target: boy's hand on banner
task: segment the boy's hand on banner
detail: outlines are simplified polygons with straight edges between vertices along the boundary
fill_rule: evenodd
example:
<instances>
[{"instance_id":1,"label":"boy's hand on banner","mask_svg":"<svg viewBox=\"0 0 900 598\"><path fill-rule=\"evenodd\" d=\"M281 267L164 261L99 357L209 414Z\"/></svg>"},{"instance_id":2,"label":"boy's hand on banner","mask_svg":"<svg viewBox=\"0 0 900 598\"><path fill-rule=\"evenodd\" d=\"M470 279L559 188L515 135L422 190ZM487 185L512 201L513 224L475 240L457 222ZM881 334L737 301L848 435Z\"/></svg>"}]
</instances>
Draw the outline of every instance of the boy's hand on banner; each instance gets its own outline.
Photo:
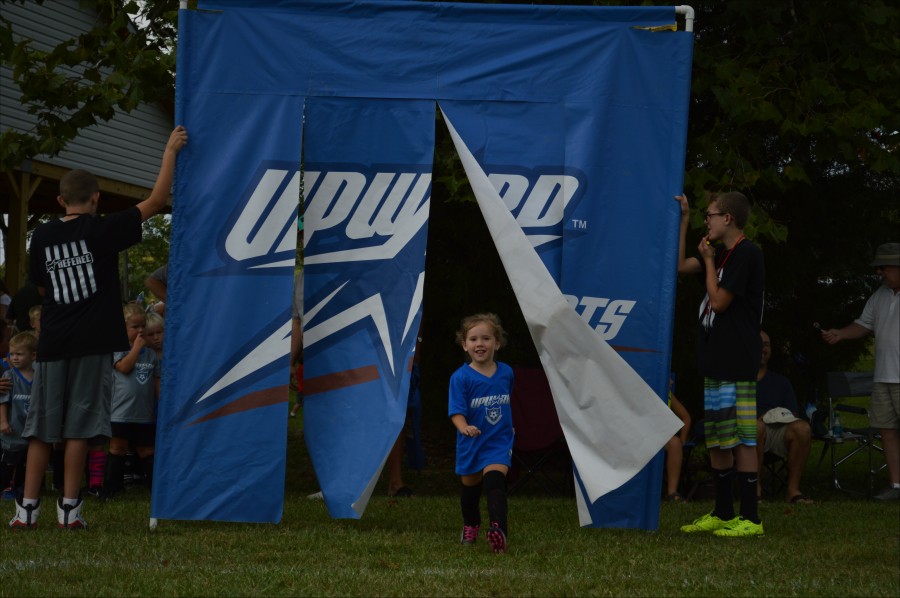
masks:
<instances>
[{"instance_id":1,"label":"boy's hand on banner","mask_svg":"<svg viewBox=\"0 0 900 598\"><path fill-rule=\"evenodd\" d=\"M179 124L172 132L167 143L166 150L175 152L177 154L187 142L188 138L186 128Z\"/></svg>"}]
</instances>

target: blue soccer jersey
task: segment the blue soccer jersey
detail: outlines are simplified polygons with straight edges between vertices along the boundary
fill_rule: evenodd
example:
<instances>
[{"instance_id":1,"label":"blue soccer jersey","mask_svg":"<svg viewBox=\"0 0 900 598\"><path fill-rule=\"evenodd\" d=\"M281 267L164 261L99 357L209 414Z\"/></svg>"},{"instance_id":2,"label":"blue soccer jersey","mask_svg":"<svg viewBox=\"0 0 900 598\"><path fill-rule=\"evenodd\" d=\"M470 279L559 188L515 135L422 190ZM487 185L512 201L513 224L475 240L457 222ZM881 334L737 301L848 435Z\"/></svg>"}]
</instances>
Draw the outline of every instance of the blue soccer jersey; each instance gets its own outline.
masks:
<instances>
[{"instance_id":1,"label":"blue soccer jersey","mask_svg":"<svg viewBox=\"0 0 900 598\"><path fill-rule=\"evenodd\" d=\"M492 377L488 377L478 372L466 363L451 375L449 393L449 416L464 414L469 425L474 425L482 432L478 437L468 437L457 431L456 474L463 475L478 473L490 464L502 464L510 466L513 443L513 428L510 402L513 380L513 370L507 365L497 361L497 369Z\"/></svg>"},{"instance_id":2,"label":"blue soccer jersey","mask_svg":"<svg viewBox=\"0 0 900 598\"><path fill-rule=\"evenodd\" d=\"M8 403L8 421L13 432L11 435L0 434L0 445L4 451L22 451L27 450L29 440L21 437L24 429L30 404L32 381L26 379L17 369L13 368L3 373L2 377L11 379L13 383L11 392L7 394L0 394L0 403Z\"/></svg>"}]
</instances>

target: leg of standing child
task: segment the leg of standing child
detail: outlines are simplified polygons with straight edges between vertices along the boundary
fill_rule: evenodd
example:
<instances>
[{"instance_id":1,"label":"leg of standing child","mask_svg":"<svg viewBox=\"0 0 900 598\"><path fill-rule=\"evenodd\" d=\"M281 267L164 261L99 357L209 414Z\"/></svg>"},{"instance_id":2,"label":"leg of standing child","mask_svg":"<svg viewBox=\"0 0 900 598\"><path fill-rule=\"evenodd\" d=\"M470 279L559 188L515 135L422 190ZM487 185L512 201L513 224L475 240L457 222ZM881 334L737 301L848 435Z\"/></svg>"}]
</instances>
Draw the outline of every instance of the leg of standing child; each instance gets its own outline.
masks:
<instances>
[{"instance_id":1,"label":"leg of standing child","mask_svg":"<svg viewBox=\"0 0 900 598\"><path fill-rule=\"evenodd\" d=\"M733 456L731 450L725 450L717 448L709 449L712 471L714 476L715 500L713 515L724 521L728 521L734 518L733 490L734 468Z\"/></svg>"},{"instance_id":2,"label":"leg of standing child","mask_svg":"<svg viewBox=\"0 0 900 598\"><path fill-rule=\"evenodd\" d=\"M758 514L758 496L757 492L758 480L756 447L741 445L735 448L737 468L737 477L739 486L740 508L740 515L745 519L759 525L760 521Z\"/></svg>"},{"instance_id":3,"label":"leg of standing child","mask_svg":"<svg viewBox=\"0 0 900 598\"><path fill-rule=\"evenodd\" d=\"M484 474L484 489L486 497L490 522L490 527L487 533L488 540L495 553L502 553L506 552L507 518L508 510L506 488L506 473L508 468L502 465L491 465Z\"/></svg>"},{"instance_id":4,"label":"leg of standing child","mask_svg":"<svg viewBox=\"0 0 900 598\"><path fill-rule=\"evenodd\" d=\"M16 501L16 514L9 524L12 529L35 529L40 511L40 492L45 470L49 462L51 445L35 438L30 438L27 457L25 483L22 499Z\"/></svg>"},{"instance_id":5,"label":"leg of standing child","mask_svg":"<svg viewBox=\"0 0 900 598\"><path fill-rule=\"evenodd\" d=\"M57 503L58 528L67 529L83 529L87 527L81 515L82 497L80 496L82 481L86 464L88 449L88 439L79 438L75 439L71 438L66 440L64 451L64 490Z\"/></svg>"},{"instance_id":6,"label":"leg of standing child","mask_svg":"<svg viewBox=\"0 0 900 598\"><path fill-rule=\"evenodd\" d=\"M683 461L683 444L681 440L678 436L674 436L665 444L666 476L667 487L666 496L667 500L680 501L683 499L678 491Z\"/></svg>"},{"instance_id":7,"label":"leg of standing child","mask_svg":"<svg viewBox=\"0 0 900 598\"><path fill-rule=\"evenodd\" d=\"M15 467L6 463L0 457L0 492L3 492L2 500L13 498L15 498L15 489L13 481Z\"/></svg>"},{"instance_id":8,"label":"leg of standing child","mask_svg":"<svg viewBox=\"0 0 900 598\"><path fill-rule=\"evenodd\" d=\"M480 506L480 501L482 490L482 483L481 474L461 476L462 486L461 484L460 503L464 525L461 537L461 544L471 545L475 544L480 530L481 521Z\"/></svg>"},{"instance_id":9,"label":"leg of standing child","mask_svg":"<svg viewBox=\"0 0 900 598\"><path fill-rule=\"evenodd\" d=\"M102 486L105 469L106 457L106 453L103 445L94 445L89 448L87 460L88 491L92 496L99 497Z\"/></svg>"},{"instance_id":10,"label":"leg of standing child","mask_svg":"<svg viewBox=\"0 0 900 598\"><path fill-rule=\"evenodd\" d=\"M142 471L144 478L144 483L148 489L152 489L154 458L155 451L153 446L136 446L136 452L140 459Z\"/></svg>"},{"instance_id":11,"label":"leg of standing child","mask_svg":"<svg viewBox=\"0 0 900 598\"><path fill-rule=\"evenodd\" d=\"M110 439L109 448L109 453L107 457L101 498L106 501L114 498L116 494L124 488L125 453L128 447L128 443L127 439L115 436Z\"/></svg>"}]
</instances>

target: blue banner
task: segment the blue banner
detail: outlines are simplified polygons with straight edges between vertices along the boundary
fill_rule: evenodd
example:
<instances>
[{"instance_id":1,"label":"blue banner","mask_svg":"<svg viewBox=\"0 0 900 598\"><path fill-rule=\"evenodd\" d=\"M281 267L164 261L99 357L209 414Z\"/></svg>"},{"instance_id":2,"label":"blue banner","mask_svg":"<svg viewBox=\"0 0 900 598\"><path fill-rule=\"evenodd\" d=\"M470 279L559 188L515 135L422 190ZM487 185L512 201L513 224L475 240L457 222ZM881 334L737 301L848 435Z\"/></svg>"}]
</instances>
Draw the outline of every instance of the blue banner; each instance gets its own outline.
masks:
<instances>
[{"instance_id":1,"label":"blue banner","mask_svg":"<svg viewBox=\"0 0 900 598\"><path fill-rule=\"evenodd\" d=\"M177 109L192 138L178 164L170 270L171 284L153 516L165 518L278 521L283 490L285 410L293 229L300 190L301 148L304 174L306 299L304 325L307 441L330 512L337 517L359 517L403 420L412 350L419 321L433 145L435 101L439 102L575 312L623 357L660 397L665 397L671 351L678 213L673 197L682 187L692 37L689 33L651 29L676 22L673 7L612 8L395 2L262 2L236 1L200 2L209 12L181 11ZM590 502L591 525L653 528L657 525L661 466L659 459L619 489ZM235 447L234 439L246 437L248 450Z\"/></svg>"},{"instance_id":2,"label":"blue banner","mask_svg":"<svg viewBox=\"0 0 900 598\"><path fill-rule=\"evenodd\" d=\"M404 425L412 362L421 313L434 139L434 102L428 101L361 100L353 98L310 98L306 105L305 156L304 274L305 278L304 364L305 381L304 435L329 511L333 517L352 518L361 516L386 457Z\"/></svg>"}]
</instances>

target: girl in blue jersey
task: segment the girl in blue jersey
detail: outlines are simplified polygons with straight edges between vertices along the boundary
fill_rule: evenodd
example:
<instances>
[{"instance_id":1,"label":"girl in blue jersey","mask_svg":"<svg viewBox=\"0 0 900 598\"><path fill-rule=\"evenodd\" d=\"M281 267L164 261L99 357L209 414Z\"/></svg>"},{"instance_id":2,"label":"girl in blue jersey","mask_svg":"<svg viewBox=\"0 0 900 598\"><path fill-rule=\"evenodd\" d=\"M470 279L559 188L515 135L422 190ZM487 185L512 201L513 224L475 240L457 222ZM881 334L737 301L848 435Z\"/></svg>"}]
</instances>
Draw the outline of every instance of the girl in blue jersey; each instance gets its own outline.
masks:
<instances>
[{"instance_id":1,"label":"girl in blue jersey","mask_svg":"<svg viewBox=\"0 0 900 598\"><path fill-rule=\"evenodd\" d=\"M463 320L456 339L461 345L467 356L467 363L458 369L451 377L449 389L449 415L457 430L457 450L456 471L461 477L461 507L464 525L460 542L469 546L476 542L481 523L480 502L482 487L486 496L490 523L486 536L494 552L501 553L506 551L507 517L506 476L510 466L513 443L513 431L510 398L513 381L512 369L508 365L494 361L495 353L505 343L505 335L499 319L495 314L488 313L469 316Z\"/></svg>"}]
</instances>

